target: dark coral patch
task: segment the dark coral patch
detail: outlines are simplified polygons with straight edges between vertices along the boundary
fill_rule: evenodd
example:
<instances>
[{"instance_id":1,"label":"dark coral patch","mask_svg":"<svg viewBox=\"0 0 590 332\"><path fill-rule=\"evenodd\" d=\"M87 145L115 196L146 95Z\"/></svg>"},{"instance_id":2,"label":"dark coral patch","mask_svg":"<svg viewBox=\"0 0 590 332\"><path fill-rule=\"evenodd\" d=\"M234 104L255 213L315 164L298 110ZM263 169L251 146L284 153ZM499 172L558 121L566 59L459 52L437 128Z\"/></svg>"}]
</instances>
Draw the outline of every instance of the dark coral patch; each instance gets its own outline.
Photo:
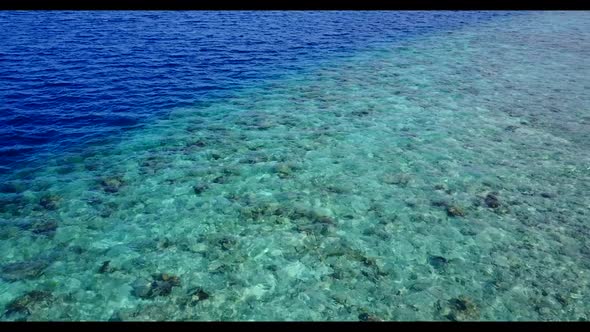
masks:
<instances>
[{"instance_id":1,"label":"dark coral patch","mask_svg":"<svg viewBox=\"0 0 590 332\"><path fill-rule=\"evenodd\" d=\"M500 202L498 198L495 193L491 193L487 194L484 200L485 204L489 207L494 209L500 207Z\"/></svg>"},{"instance_id":2,"label":"dark coral patch","mask_svg":"<svg viewBox=\"0 0 590 332\"><path fill-rule=\"evenodd\" d=\"M173 287L180 286L180 277L165 273L153 275L151 281L141 278L136 280L132 286L132 294L137 297L145 299L153 299L159 296L167 296L171 294Z\"/></svg>"},{"instance_id":3,"label":"dark coral patch","mask_svg":"<svg viewBox=\"0 0 590 332\"><path fill-rule=\"evenodd\" d=\"M125 183L122 177L116 176L114 177L108 177L104 179L101 180L100 184L103 190L108 193L117 193Z\"/></svg>"},{"instance_id":4,"label":"dark coral patch","mask_svg":"<svg viewBox=\"0 0 590 332\"><path fill-rule=\"evenodd\" d=\"M31 279L39 277L43 272L49 265L49 262L45 260L31 260L33 261L28 261L12 263L4 265L0 269L0 278L9 281L17 281L25 279Z\"/></svg>"},{"instance_id":5,"label":"dark coral patch","mask_svg":"<svg viewBox=\"0 0 590 332\"><path fill-rule=\"evenodd\" d=\"M30 315L32 311L34 306L42 302L48 301L52 298L52 294L47 291L39 291L35 290L26 293L14 299L6 306L5 310L5 315L8 316L15 314L22 314L26 316Z\"/></svg>"},{"instance_id":6,"label":"dark coral patch","mask_svg":"<svg viewBox=\"0 0 590 332\"><path fill-rule=\"evenodd\" d=\"M57 195L53 194L49 194L44 196L40 199L39 203L44 209L49 210L55 210L58 208L58 204L61 199L61 197Z\"/></svg>"},{"instance_id":7,"label":"dark coral patch","mask_svg":"<svg viewBox=\"0 0 590 332\"><path fill-rule=\"evenodd\" d=\"M47 237L52 237L54 236L56 231L57 231L58 225L57 221L51 219L47 220L43 219L45 220L39 220L33 223L31 227L31 231L35 234L49 236Z\"/></svg>"}]
</instances>

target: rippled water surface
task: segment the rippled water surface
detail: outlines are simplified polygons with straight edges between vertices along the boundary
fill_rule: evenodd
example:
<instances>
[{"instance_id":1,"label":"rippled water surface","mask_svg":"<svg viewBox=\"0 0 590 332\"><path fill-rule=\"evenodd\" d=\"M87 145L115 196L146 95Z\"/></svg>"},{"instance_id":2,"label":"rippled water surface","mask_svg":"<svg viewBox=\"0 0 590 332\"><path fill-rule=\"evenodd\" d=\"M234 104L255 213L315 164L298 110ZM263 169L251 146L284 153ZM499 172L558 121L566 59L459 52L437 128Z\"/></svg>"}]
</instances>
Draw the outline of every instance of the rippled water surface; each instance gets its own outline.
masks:
<instances>
[{"instance_id":1,"label":"rippled water surface","mask_svg":"<svg viewBox=\"0 0 590 332\"><path fill-rule=\"evenodd\" d=\"M0 12L0 101L0 177L0 306L5 320L590 320L590 197L590 12L425 12Z\"/></svg>"},{"instance_id":2,"label":"rippled water surface","mask_svg":"<svg viewBox=\"0 0 590 332\"><path fill-rule=\"evenodd\" d=\"M319 66L322 62L426 33L513 14L497 12L310 12L170 11L98 11L90 12L28 11L30 12L0 12L0 61L3 65L0 81L0 157L0 172L9 171L23 163L42 162L48 155L59 154L65 148L78 148L81 143L96 142L114 135L124 129L133 128L169 112L172 108L206 102L230 94L238 88L256 84L262 80L294 73L305 69Z\"/></svg>"}]
</instances>

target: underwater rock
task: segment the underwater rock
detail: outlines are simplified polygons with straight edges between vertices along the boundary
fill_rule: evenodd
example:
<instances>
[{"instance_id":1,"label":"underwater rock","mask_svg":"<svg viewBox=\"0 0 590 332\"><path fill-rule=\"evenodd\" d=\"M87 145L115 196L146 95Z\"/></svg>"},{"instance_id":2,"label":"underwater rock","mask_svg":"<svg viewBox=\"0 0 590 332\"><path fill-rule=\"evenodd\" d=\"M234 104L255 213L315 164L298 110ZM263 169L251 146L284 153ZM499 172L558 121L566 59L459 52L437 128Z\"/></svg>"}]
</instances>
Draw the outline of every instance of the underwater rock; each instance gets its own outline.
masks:
<instances>
[{"instance_id":1,"label":"underwater rock","mask_svg":"<svg viewBox=\"0 0 590 332\"><path fill-rule=\"evenodd\" d=\"M177 183L178 181L178 179L168 179L164 180L164 183L168 185L173 185Z\"/></svg>"},{"instance_id":2,"label":"underwater rock","mask_svg":"<svg viewBox=\"0 0 590 332\"><path fill-rule=\"evenodd\" d=\"M47 291L38 291L34 290L26 293L16 298L9 303L5 308L5 315L19 314L30 315L33 306L42 302L46 302L52 298L52 294Z\"/></svg>"},{"instance_id":3,"label":"underwater rock","mask_svg":"<svg viewBox=\"0 0 590 332\"><path fill-rule=\"evenodd\" d=\"M167 237L166 237L159 241L158 240L157 247L159 249L167 249L175 245L174 241Z\"/></svg>"},{"instance_id":4,"label":"underwater rock","mask_svg":"<svg viewBox=\"0 0 590 332\"><path fill-rule=\"evenodd\" d=\"M223 174L216 177L211 181L218 184L224 184L229 182L231 176L228 174Z\"/></svg>"},{"instance_id":5,"label":"underwater rock","mask_svg":"<svg viewBox=\"0 0 590 332\"><path fill-rule=\"evenodd\" d=\"M493 208L497 208L500 206L500 202L498 198L496 193L490 193L488 194L487 194L484 200L485 203L488 207Z\"/></svg>"},{"instance_id":6,"label":"underwater rock","mask_svg":"<svg viewBox=\"0 0 590 332\"><path fill-rule=\"evenodd\" d=\"M331 211L327 209L323 208L312 208L314 209L309 209L307 212L307 216L313 223L317 223L333 225L336 224L336 221Z\"/></svg>"},{"instance_id":7,"label":"underwater rock","mask_svg":"<svg viewBox=\"0 0 590 332\"><path fill-rule=\"evenodd\" d=\"M150 288L147 297L151 298L159 296L167 296L171 293L173 285L171 283L158 281L155 281L150 284Z\"/></svg>"},{"instance_id":8,"label":"underwater rock","mask_svg":"<svg viewBox=\"0 0 590 332\"><path fill-rule=\"evenodd\" d=\"M448 200L442 199L435 199L429 202L433 206L439 207L443 207L445 208L452 204L447 201Z\"/></svg>"},{"instance_id":9,"label":"underwater rock","mask_svg":"<svg viewBox=\"0 0 590 332\"><path fill-rule=\"evenodd\" d=\"M230 201L235 202L239 202L242 198L241 194L234 192L230 192L226 194L225 197L226 198Z\"/></svg>"},{"instance_id":10,"label":"underwater rock","mask_svg":"<svg viewBox=\"0 0 590 332\"><path fill-rule=\"evenodd\" d=\"M209 189L209 185L205 183L201 182L193 186L193 190L195 193L195 194L199 195L205 191Z\"/></svg>"},{"instance_id":11,"label":"underwater rock","mask_svg":"<svg viewBox=\"0 0 590 332\"><path fill-rule=\"evenodd\" d=\"M445 317L451 320L456 321L469 321L478 320L480 315L479 309L475 303L470 299L464 296L459 296L459 297L450 299L445 305L441 306L439 301L439 312Z\"/></svg>"},{"instance_id":12,"label":"underwater rock","mask_svg":"<svg viewBox=\"0 0 590 332\"><path fill-rule=\"evenodd\" d=\"M113 272L114 270L110 265L110 260L106 260L108 261L104 261L98 271L99 273L103 274Z\"/></svg>"},{"instance_id":13,"label":"underwater rock","mask_svg":"<svg viewBox=\"0 0 590 332\"><path fill-rule=\"evenodd\" d=\"M447 211L447 215L453 217L463 217L465 216L465 212L464 211L461 207L454 205L448 205L446 211Z\"/></svg>"},{"instance_id":14,"label":"underwater rock","mask_svg":"<svg viewBox=\"0 0 590 332\"><path fill-rule=\"evenodd\" d=\"M77 254L81 254L85 251L84 250L81 246L77 245L73 245L68 248L68 250L71 252Z\"/></svg>"},{"instance_id":15,"label":"underwater rock","mask_svg":"<svg viewBox=\"0 0 590 332\"><path fill-rule=\"evenodd\" d=\"M280 178L286 178L292 176L295 170L296 169L294 165L287 163L280 163L275 166L274 170Z\"/></svg>"},{"instance_id":16,"label":"underwater rock","mask_svg":"<svg viewBox=\"0 0 590 332\"><path fill-rule=\"evenodd\" d=\"M276 202L272 201L257 201L256 198L246 197L242 199L246 206L241 208L240 212L244 218L258 220L265 217L279 216L285 213L286 209Z\"/></svg>"},{"instance_id":17,"label":"underwater rock","mask_svg":"<svg viewBox=\"0 0 590 332\"><path fill-rule=\"evenodd\" d=\"M508 132L513 132L520 127L514 125L510 125L504 128L504 130Z\"/></svg>"},{"instance_id":18,"label":"underwater rock","mask_svg":"<svg viewBox=\"0 0 590 332\"><path fill-rule=\"evenodd\" d=\"M160 273L162 274L157 274L153 276L154 279L158 281L168 282L169 283L173 286L180 286L180 284L181 282L179 277L177 276L165 273Z\"/></svg>"},{"instance_id":19,"label":"underwater rock","mask_svg":"<svg viewBox=\"0 0 590 332\"><path fill-rule=\"evenodd\" d=\"M132 294L137 297L142 298L151 298L152 292L152 281L150 281L146 279L140 278L135 281L132 285Z\"/></svg>"},{"instance_id":20,"label":"underwater rock","mask_svg":"<svg viewBox=\"0 0 590 332\"><path fill-rule=\"evenodd\" d=\"M210 296L210 294L205 291L200 287L195 287L197 288L190 289L188 292L188 297L187 299L183 301L185 305L194 306L199 302L202 301L207 300Z\"/></svg>"},{"instance_id":21,"label":"underwater rock","mask_svg":"<svg viewBox=\"0 0 590 332\"><path fill-rule=\"evenodd\" d=\"M61 199L61 197L57 195L53 194L49 194L44 196L40 199L39 205L40 204L44 209L51 210L56 210L58 207L58 203Z\"/></svg>"},{"instance_id":22,"label":"underwater rock","mask_svg":"<svg viewBox=\"0 0 590 332\"><path fill-rule=\"evenodd\" d=\"M351 112L351 115L359 117L367 116L367 115L371 114L371 110L367 109L364 109L360 110L356 110Z\"/></svg>"},{"instance_id":23,"label":"underwater rock","mask_svg":"<svg viewBox=\"0 0 590 332\"><path fill-rule=\"evenodd\" d=\"M365 322L379 322L383 321L383 320L376 316L372 315L368 313L362 313L358 315L359 320Z\"/></svg>"},{"instance_id":24,"label":"underwater rock","mask_svg":"<svg viewBox=\"0 0 590 332\"><path fill-rule=\"evenodd\" d=\"M116 312L112 314L112 315L108 320L108 322L122 322L123 320L122 314L120 312Z\"/></svg>"},{"instance_id":25,"label":"underwater rock","mask_svg":"<svg viewBox=\"0 0 590 332\"><path fill-rule=\"evenodd\" d=\"M11 263L5 265L0 268L0 278L11 282L26 279L32 279L40 276L43 272L49 265L48 260L34 260L21 262Z\"/></svg>"},{"instance_id":26,"label":"underwater rock","mask_svg":"<svg viewBox=\"0 0 590 332\"><path fill-rule=\"evenodd\" d=\"M161 170L165 168L169 163L167 163L165 159L159 156L152 156L154 155L150 156L142 162L141 162L140 166L140 170L142 174L147 174L152 175Z\"/></svg>"},{"instance_id":27,"label":"underwater rock","mask_svg":"<svg viewBox=\"0 0 590 332\"><path fill-rule=\"evenodd\" d=\"M241 171L239 167L231 166L232 167L228 166L229 167L224 167L222 171L222 174L227 175L239 176L241 173Z\"/></svg>"},{"instance_id":28,"label":"underwater rock","mask_svg":"<svg viewBox=\"0 0 590 332\"><path fill-rule=\"evenodd\" d=\"M293 210L290 217L296 219L305 218L309 220L313 224L321 224L332 225L336 224L336 220L333 216L332 211L326 208L320 208L318 207L314 208L304 205L296 204L293 208Z\"/></svg>"},{"instance_id":29,"label":"underwater rock","mask_svg":"<svg viewBox=\"0 0 590 332\"><path fill-rule=\"evenodd\" d=\"M323 189L327 192L337 194L341 194L350 193L353 189L345 184L326 184Z\"/></svg>"},{"instance_id":30,"label":"underwater rock","mask_svg":"<svg viewBox=\"0 0 590 332\"><path fill-rule=\"evenodd\" d=\"M194 147L205 147L207 144L206 140L202 138L200 138L196 140L191 142L188 142L186 145L187 148Z\"/></svg>"},{"instance_id":31,"label":"underwater rock","mask_svg":"<svg viewBox=\"0 0 590 332\"><path fill-rule=\"evenodd\" d=\"M424 291L431 287L431 284L427 282L423 281L417 281L410 285L408 289L414 292L417 292Z\"/></svg>"},{"instance_id":32,"label":"underwater rock","mask_svg":"<svg viewBox=\"0 0 590 332\"><path fill-rule=\"evenodd\" d=\"M110 177L103 179L102 179L100 183L104 191L110 193L115 193L119 191L120 189L124 184L124 183L123 179L119 176L114 176L116 177Z\"/></svg>"},{"instance_id":33,"label":"underwater rock","mask_svg":"<svg viewBox=\"0 0 590 332\"><path fill-rule=\"evenodd\" d=\"M440 190L444 191L448 190L448 186L445 184L438 184L434 186L435 191L436 190Z\"/></svg>"},{"instance_id":34,"label":"underwater rock","mask_svg":"<svg viewBox=\"0 0 590 332\"><path fill-rule=\"evenodd\" d=\"M172 291L173 287L180 286L180 278L176 276L165 273L160 274L152 275L152 280L150 281L144 278L140 278L135 281L132 286L132 294L137 297L145 299L152 299L159 296L168 296Z\"/></svg>"},{"instance_id":35,"label":"underwater rock","mask_svg":"<svg viewBox=\"0 0 590 332\"><path fill-rule=\"evenodd\" d=\"M34 233L37 234L52 237L54 236L56 231L58 227L58 224L56 220L47 220L43 219L45 220L39 220L33 223L30 230Z\"/></svg>"},{"instance_id":36,"label":"underwater rock","mask_svg":"<svg viewBox=\"0 0 590 332\"><path fill-rule=\"evenodd\" d=\"M411 175L404 173L399 174L395 173L387 173L381 177L381 181L386 184L395 185L403 187L407 186L411 179Z\"/></svg>"},{"instance_id":37,"label":"underwater rock","mask_svg":"<svg viewBox=\"0 0 590 332\"><path fill-rule=\"evenodd\" d=\"M417 199L412 197L413 198L408 198L404 200L404 203L407 205L405 206L411 207L413 208L417 206L419 202Z\"/></svg>"},{"instance_id":38,"label":"underwater rock","mask_svg":"<svg viewBox=\"0 0 590 332\"><path fill-rule=\"evenodd\" d=\"M222 238L221 238L218 242L222 249L227 251L228 250L232 249L237 244L237 240L233 238L227 236Z\"/></svg>"},{"instance_id":39,"label":"underwater rock","mask_svg":"<svg viewBox=\"0 0 590 332\"><path fill-rule=\"evenodd\" d=\"M194 301L200 301L208 299L210 296L209 294L200 288L197 288L191 292L191 295Z\"/></svg>"},{"instance_id":40,"label":"underwater rock","mask_svg":"<svg viewBox=\"0 0 590 332\"><path fill-rule=\"evenodd\" d=\"M447 259L441 256L435 256L429 255L428 259L428 263L434 267L436 269L440 269L445 267L449 262Z\"/></svg>"},{"instance_id":41,"label":"underwater rock","mask_svg":"<svg viewBox=\"0 0 590 332\"><path fill-rule=\"evenodd\" d=\"M111 216L113 213L114 212L113 209L107 208L101 208L99 212L99 216L103 218L107 218Z\"/></svg>"},{"instance_id":42,"label":"underwater rock","mask_svg":"<svg viewBox=\"0 0 590 332\"><path fill-rule=\"evenodd\" d=\"M558 293L552 296L563 306L566 306L570 304L570 300L566 297L561 294Z\"/></svg>"},{"instance_id":43,"label":"underwater rock","mask_svg":"<svg viewBox=\"0 0 590 332\"><path fill-rule=\"evenodd\" d=\"M222 158L223 157L219 152L215 151L212 151L207 154L209 160L218 160Z\"/></svg>"}]
</instances>

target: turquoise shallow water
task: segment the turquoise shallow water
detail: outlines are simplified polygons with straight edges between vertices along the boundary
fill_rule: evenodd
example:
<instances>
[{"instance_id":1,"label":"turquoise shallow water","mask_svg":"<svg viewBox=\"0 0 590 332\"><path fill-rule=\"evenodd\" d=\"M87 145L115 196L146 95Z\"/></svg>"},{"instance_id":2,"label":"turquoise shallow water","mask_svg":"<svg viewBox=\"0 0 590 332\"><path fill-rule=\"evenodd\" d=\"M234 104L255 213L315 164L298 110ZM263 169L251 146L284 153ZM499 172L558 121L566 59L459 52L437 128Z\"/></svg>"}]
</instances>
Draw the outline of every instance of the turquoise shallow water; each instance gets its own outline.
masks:
<instances>
[{"instance_id":1,"label":"turquoise shallow water","mask_svg":"<svg viewBox=\"0 0 590 332\"><path fill-rule=\"evenodd\" d=\"M193 107L175 109L166 118L81 152L51 159L42 168L24 169L5 178L0 209L0 306L6 308L2 320L556 320L589 320L590 246L588 242L590 203L590 65L590 15L586 12L533 12L424 36L324 64L319 68L249 86L225 99Z\"/></svg>"}]
</instances>

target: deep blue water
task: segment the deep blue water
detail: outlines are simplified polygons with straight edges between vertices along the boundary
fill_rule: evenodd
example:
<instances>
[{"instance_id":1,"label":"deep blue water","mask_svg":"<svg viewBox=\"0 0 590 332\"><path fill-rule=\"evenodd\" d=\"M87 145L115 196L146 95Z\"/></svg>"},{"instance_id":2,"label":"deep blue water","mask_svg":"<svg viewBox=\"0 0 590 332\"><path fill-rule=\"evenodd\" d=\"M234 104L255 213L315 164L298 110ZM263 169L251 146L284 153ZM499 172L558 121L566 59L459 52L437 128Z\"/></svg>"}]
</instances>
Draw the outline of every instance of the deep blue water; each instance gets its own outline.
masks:
<instances>
[{"instance_id":1,"label":"deep blue water","mask_svg":"<svg viewBox=\"0 0 590 332\"><path fill-rule=\"evenodd\" d=\"M148 11L76 11L72 12L46 11L11 12L0 12L0 172L9 172L23 162L30 163L42 161L44 157L66 149L79 148L92 141L106 137L116 137L116 132L139 126L173 108L207 101L258 81L306 69L332 59L433 31L474 23L508 13L496 12L280 12L265 11L251 12L230 11L220 12L182 11L170 12Z\"/></svg>"}]
</instances>

